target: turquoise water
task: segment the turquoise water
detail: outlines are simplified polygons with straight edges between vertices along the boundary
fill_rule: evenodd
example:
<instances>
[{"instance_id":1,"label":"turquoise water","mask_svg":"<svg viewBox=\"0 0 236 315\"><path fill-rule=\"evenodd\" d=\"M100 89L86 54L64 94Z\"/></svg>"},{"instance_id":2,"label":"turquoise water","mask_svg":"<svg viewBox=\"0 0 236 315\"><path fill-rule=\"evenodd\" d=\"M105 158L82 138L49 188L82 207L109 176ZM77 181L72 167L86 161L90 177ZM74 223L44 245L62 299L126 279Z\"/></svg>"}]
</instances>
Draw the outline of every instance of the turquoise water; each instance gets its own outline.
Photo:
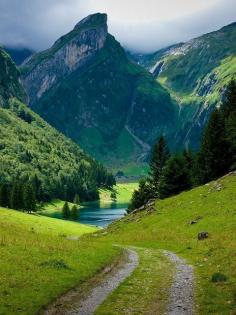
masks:
<instances>
[{"instance_id":1,"label":"turquoise water","mask_svg":"<svg viewBox=\"0 0 236 315\"><path fill-rule=\"evenodd\" d=\"M101 227L105 227L114 221L123 217L126 213L126 211L128 204L112 203L105 206L104 205L100 206L99 202L90 202L92 203L87 203L83 204L84 207L80 209L80 211L79 222L85 224L93 225Z\"/></svg>"}]
</instances>

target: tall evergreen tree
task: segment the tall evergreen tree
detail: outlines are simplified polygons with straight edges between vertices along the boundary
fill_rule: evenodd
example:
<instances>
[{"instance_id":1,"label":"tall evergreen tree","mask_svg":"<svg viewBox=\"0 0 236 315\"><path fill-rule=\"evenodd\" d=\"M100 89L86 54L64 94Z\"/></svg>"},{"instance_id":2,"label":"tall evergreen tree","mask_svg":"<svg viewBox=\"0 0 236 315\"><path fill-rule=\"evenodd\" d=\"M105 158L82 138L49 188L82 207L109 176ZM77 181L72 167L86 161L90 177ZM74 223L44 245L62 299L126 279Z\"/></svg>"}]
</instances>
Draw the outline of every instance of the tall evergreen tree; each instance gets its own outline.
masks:
<instances>
[{"instance_id":1,"label":"tall evergreen tree","mask_svg":"<svg viewBox=\"0 0 236 315\"><path fill-rule=\"evenodd\" d=\"M199 184L207 182L223 175L228 171L230 162L229 159L229 146L226 138L224 121L223 120L218 109L216 109L211 115L209 122L205 130L201 146L200 151L197 158L197 166L196 170Z\"/></svg>"},{"instance_id":2,"label":"tall evergreen tree","mask_svg":"<svg viewBox=\"0 0 236 315\"><path fill-rule=\"evenodd\" d=\"M190 188L191 187L191 183L186 163L183 157L184 156L174 156L169 159L163 172L163 175L161 179L160 186L160 197L161 199L169 197L179 193Z\"/></svg>"},{"instance_id":3,"label":"tall evergreen tree","mask_svg":"<svg viewBox=\"0 0 236 315\"><path fill-rule=\"evenodd\" d=\"M221 111L225 126L226 136L226 140L227 140L229 144L230 164L230 168L232 169L236 169L236 83L235 81L231 81L226 92L225 100L224 100Z\"/></svg>"},{"instance_id":4,"label":"tall evergreen tree","mask_svg":"<svg viewBox=\"0 0 236 315\"><path fill-rule=\"evenodd\" d=\"M23 209L23 204L24 204L23 200L22 191L22 184L20 182L16 181L15 180L11 187L10 194L10 208L17 210L22 209Z\"/></svg>"},{"instance_id":5,"label":"tall evergreen tree","mask_svg":"<svg viewBox=\"0 0 236 315\"><path fill-rule=\"evenodd\" d=\"M169 150L166 142L163 136L161 136L158 142L154 145L150 161L150 180L151 188L153 192L153 198L158 196L160 182L163 170L170 156Z\"/></svg>"},{"instance_id":6,"label":"tall evergreen tree","mask_svg":"<svg viewBox=\"0 0 236 315\"><path fill-rule=\"evenodd\" d=\"M68 202L65 202L62 209L62 217L65 219L69 219L70 217L70 210Z\"/></svg>"},{"instance_id":7,"label":"tall evergreen tree","mask_svg":"<svg viewBox=\"0 0 236 315\"><path fill-rule=\"evenodd\" d=\"M9 207L10 200L9 199L9 188L7 184L3 183L0 187L0 206L5 207Z\"/></svg>"},{"instance_id":8,"label":"tall evergreen tree","mask_svg":"<svg viewBox=\"0 0 236 315\"><path fill-rule=\"evenodd\" d=\"M24 187L23 193L24 205L24 210L28 212L29 213L36 212L36 199L35 188L33 184L31 183L27 183Z\"/></svg>"},{"instance_id":9,"label":"tall evergreen tree","mask_svg":"<svg viewBox=\"0 0 236 315\"><path fill-rule=\"evenodd\" d=\"M79 210L77 206L75 205L74 204L71 210L71 219L75 221L77 221L79 216Z\"/></svg>"},{"instance_id":10,"label":"tall evergreen tree","mask_svg":"<svg viewBox=\"0 0 236 315\"><path fill-rule=\"evenodd\" d=\"M139 183L139 185L138 189L133 192L132 198L129 206L128 209L129 212L138 208L139 208L145 204L151 199L153 198L153 193L150 186L149 182L145 179L141 179Z\"/></svg>"}]
</instances>

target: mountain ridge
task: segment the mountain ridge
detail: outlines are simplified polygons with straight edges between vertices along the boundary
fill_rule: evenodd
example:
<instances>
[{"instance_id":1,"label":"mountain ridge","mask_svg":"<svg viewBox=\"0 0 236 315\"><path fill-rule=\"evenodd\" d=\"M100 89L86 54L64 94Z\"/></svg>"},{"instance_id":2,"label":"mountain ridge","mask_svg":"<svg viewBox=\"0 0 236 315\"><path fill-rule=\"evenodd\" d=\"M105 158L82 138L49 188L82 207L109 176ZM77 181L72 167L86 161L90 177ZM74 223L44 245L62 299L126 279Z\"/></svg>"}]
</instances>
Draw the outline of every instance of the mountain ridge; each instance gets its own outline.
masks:
<instances>
[{"instance_id":1,"label":"mountain ridge","mask_svg":"<svg viewBox=\"0 0 236 315\"><path fill-rule=\"evenodd\" d=\"M165 89L144 69L129 60L124 49L107 30L106 15L96 14L86 18L76 25L74 29L78 27L82 33L88 32L83 44L91 51L91 58L85 63L57 78L44 89L44 83L37 78L47 78L48 72L44 65L49 63L50 73L51 78L57 74L57 69L53 63L54 55L42 60L41 55L45 56L49 50L32 56L31 61L26 62L21 69L23 82L29 96L29 103L32 108L51 124L78 143L86 150L97 158L110 164L122 164L128 161L133 162L143 156L143 161L147 158L148 152L143 148L151 145L161 133L165 133L171 140L173 132L170 133L171 127L175 126L176 106ZM70 44L71 32L57 41L62 48L71 54ZM91 42L94 32L96 33L96 41L101 45L92 46ZM77 43L77 50L81 50L81 43L76 37L72 39ZM92 25L92 34L90 28L80 29L85 24ZM98 18L99 22L94 31L94 21ZM64 69L62 65L66 58L61 58L59 63ZM81 59L86 58L86 54L82 53ZM35 68L31 70L32 60ZM139 144L145 142L145 147ZM58 55L62 56L59 48Z\"/></svg>"}]
</instances>

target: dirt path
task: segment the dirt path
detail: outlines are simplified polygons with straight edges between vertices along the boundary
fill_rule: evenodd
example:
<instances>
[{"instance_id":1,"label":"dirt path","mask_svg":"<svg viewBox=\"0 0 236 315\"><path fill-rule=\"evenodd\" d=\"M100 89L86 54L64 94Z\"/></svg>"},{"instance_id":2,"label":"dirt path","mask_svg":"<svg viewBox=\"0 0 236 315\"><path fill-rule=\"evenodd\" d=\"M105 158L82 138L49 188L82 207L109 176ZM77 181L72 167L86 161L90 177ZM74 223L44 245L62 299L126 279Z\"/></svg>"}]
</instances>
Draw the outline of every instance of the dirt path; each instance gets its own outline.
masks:
<instances>
[{"instance_id":1,"label":"dirt path","mask_svg":"<svg viewBox=\"0 0 236 315\"><path fill-rule=\"evenodd\" d=\"M168 251L164 251L164 254L175 264L177 269L174 281L171 290L170 300L169 305L167 309L166 315L193 315L194 295L194 284L193 267L186 264L185 260L181 259L173 253Z\"/></svg>"},{"instance_id":2,"label":"dirt path","mask_svg":"<svg viewBox=\"0 0 236 315\"><path fill-rule=\"evenodd\" d=\"M118 287L134 270L138 265L138 254L133 250L129 249L125 249L126 255L126 260L116 268L112 270L106 274L104 276L83 298L81 298L81 294L76 292L76 290L69 292L57 300L47 311L42 314L47 315L92 315L98 306L106 299L108 295Z\"/></svg>"}]
</instances>

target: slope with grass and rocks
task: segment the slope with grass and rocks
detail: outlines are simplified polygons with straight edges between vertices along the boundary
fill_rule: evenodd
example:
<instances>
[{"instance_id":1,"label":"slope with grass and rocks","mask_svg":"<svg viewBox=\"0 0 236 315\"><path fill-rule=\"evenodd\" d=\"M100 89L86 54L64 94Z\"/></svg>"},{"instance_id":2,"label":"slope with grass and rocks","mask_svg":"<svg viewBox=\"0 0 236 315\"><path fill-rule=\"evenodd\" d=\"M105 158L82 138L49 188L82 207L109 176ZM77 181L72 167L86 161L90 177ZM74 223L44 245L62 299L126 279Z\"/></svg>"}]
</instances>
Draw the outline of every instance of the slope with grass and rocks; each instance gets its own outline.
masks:
<instances>
[{"instance_id":1,"label":"slope with grass and rocks","mask_svg":"<svg viewBox=\"0 0 236 315\"><path fill-rule=\"evenodd\" d=\"M182 121L183 127L178 133L176 147L184 143L193 148L197 148L199 144L201 132L213 108L220 106L225 89L231 80L236 78L236 23L232 23L216 31L201 36L185 43L181 43L168 47L150 55L144 55L130 54L130 58L147 68L161 84L165 87L180 106L180 117Z\"/></svg>"}]
</instances>

